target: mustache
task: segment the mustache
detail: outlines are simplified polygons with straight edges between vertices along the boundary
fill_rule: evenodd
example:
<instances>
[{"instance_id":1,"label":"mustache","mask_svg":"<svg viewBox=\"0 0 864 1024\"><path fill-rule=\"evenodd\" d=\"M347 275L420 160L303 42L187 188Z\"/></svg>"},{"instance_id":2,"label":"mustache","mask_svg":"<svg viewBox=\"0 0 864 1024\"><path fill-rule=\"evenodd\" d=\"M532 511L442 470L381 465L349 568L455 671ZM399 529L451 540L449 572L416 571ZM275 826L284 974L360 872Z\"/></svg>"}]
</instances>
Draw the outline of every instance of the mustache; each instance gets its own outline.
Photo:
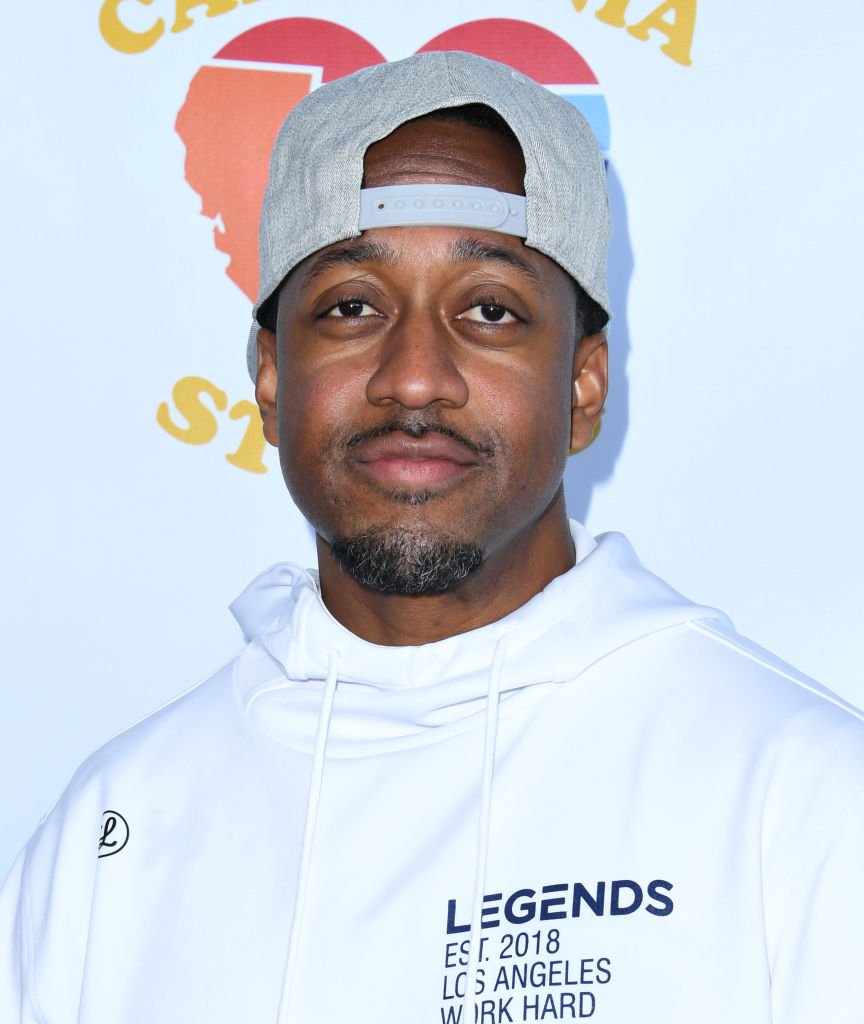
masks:
<instances>
[{"instance_id":1,"label":"mustache","mask_svg":"<svg viewBox=\"0 0 864 1024\"><path fill-rule=\"evenodd\" d=\"M493 459L497 452L497 446L491 438L475 439L444 425L427 415L420 414L415 416L401 416L383 425L350 435L341 445L347 452L363 443L394 433L401 433L416 439L432 434L446 437L459 443L476 456Z\"/></svg>"}]
</instances>

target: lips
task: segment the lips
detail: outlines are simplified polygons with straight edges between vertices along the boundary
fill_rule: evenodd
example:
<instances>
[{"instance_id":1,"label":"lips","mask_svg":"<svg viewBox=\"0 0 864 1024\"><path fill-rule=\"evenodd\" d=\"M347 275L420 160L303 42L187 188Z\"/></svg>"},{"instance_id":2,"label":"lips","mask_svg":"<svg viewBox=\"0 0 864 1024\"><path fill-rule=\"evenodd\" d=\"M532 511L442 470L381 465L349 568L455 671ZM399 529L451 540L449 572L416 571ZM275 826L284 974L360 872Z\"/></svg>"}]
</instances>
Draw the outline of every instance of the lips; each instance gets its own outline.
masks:
<instances>
[{"instance_id":1,"label":"lips","mask_svg":"<svg viewBox=\"0 0 864 1024\"><path fill-rule=\"evenodd\" d=\"M380 482L395 484L405 487L426 487L451 483L472 472L480 463L478 456L456 440L440 435L429 435L419 438L397 433L376 438L360 444L352 454L352 462L360 472Z\"/></svg>"}]
</instances>

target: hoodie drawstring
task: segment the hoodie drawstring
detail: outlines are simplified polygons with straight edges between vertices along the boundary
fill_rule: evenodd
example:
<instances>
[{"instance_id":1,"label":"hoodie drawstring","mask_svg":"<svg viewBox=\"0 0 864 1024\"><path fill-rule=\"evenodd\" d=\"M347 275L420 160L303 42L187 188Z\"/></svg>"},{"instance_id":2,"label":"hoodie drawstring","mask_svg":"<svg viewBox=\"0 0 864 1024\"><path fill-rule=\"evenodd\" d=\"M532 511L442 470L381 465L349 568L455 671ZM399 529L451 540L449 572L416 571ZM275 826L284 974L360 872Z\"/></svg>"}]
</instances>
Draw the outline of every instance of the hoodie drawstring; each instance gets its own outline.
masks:
<instances>
[{"instance_id":1,"label":"hoodie drawstring","mask_svg":"<svg viewBox=\"0 0 864 1024\"><path fill-rule=\"evenodd\" d=\"M295 902L277 1020L277 1024L288 1024L290 1017L290 1008L294 987L293 983L299 951L308 892L308 881L324 772L326 748L338 678L338 654L331 652L317 725L311 781L308 795Z\"/></svg>"},{"instance_id":2,"label":"hoodie drawstring","mask_svg":"<svg viewBox=\"0 0 864 1024\"><path fill-rule=\"evenodd\" d=\"M483 901L486 885L486 873L490 833L492 795L495 754L499 717L499 700L504 659L504 637L497 642L493 656L488 683L485 722L481 784L481 795L478 828L471 921L469 936L469 958L461 1019L461 1024L472 1024L474 1019L475 989L480 960L481 932Z\"/></svg>"}]
</instances>

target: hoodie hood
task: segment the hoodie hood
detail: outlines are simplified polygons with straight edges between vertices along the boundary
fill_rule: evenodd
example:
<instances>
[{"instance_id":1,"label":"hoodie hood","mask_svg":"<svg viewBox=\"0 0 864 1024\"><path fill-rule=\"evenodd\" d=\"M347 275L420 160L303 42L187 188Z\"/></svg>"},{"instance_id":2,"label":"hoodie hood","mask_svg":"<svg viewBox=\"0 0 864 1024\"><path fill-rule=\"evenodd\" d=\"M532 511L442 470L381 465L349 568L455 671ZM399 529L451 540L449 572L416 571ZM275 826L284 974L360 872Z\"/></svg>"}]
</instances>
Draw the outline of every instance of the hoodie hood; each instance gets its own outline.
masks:
<instances>
[{"instance_id":1,"label":"hoodie hood","mask_svg":"<svg viewBox=\"0 0 864 1024\"><path fill-rule=\"evenodd\" d=\"M354 635L331 616L320 597L317 574L289 564L277 564L258 576L232 605L232 611L250 643L237 662L235 681L243 708L254 724L275 740L308 754L313 750L325 681L335 660L338 665L338 684L329 730L327 757L363 756L413 744L432 742L454 731L481 725L495 648L503 644L499 711L504 716L571 679L612 651L659 630L694 620L713 619L730 626L723 613L691 603L641 565L628 541L618 533L606 533L595 540L578 522L570 524L577 552L577 564L513 613L487 626L425 645L388 647L372 644Z\"/></svg>"}]
</instances>

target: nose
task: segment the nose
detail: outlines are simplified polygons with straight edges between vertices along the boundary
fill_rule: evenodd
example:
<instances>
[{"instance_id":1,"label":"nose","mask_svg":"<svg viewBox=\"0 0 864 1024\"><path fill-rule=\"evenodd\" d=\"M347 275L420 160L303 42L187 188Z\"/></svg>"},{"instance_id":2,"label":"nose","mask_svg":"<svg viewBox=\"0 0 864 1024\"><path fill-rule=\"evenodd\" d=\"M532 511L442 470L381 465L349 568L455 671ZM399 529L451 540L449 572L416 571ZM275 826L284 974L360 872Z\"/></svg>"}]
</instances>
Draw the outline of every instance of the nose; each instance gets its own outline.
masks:
<instances>
[{"instance_id":1,"label":"nose","mask_svg":"<svg viewBox=\"0 0 864 1024\"><path fill-rule=\"evenodd\" d=\"M468 385L454 357L453 342L448 336L446 325L426 310L401 317L382 340L378 353L378 363L367 384L366 392L368 401L374 405L398 404L407 409L421 409L437 402L455 409L464 406L468 398Z\"/></svg>"}]
</instances>

